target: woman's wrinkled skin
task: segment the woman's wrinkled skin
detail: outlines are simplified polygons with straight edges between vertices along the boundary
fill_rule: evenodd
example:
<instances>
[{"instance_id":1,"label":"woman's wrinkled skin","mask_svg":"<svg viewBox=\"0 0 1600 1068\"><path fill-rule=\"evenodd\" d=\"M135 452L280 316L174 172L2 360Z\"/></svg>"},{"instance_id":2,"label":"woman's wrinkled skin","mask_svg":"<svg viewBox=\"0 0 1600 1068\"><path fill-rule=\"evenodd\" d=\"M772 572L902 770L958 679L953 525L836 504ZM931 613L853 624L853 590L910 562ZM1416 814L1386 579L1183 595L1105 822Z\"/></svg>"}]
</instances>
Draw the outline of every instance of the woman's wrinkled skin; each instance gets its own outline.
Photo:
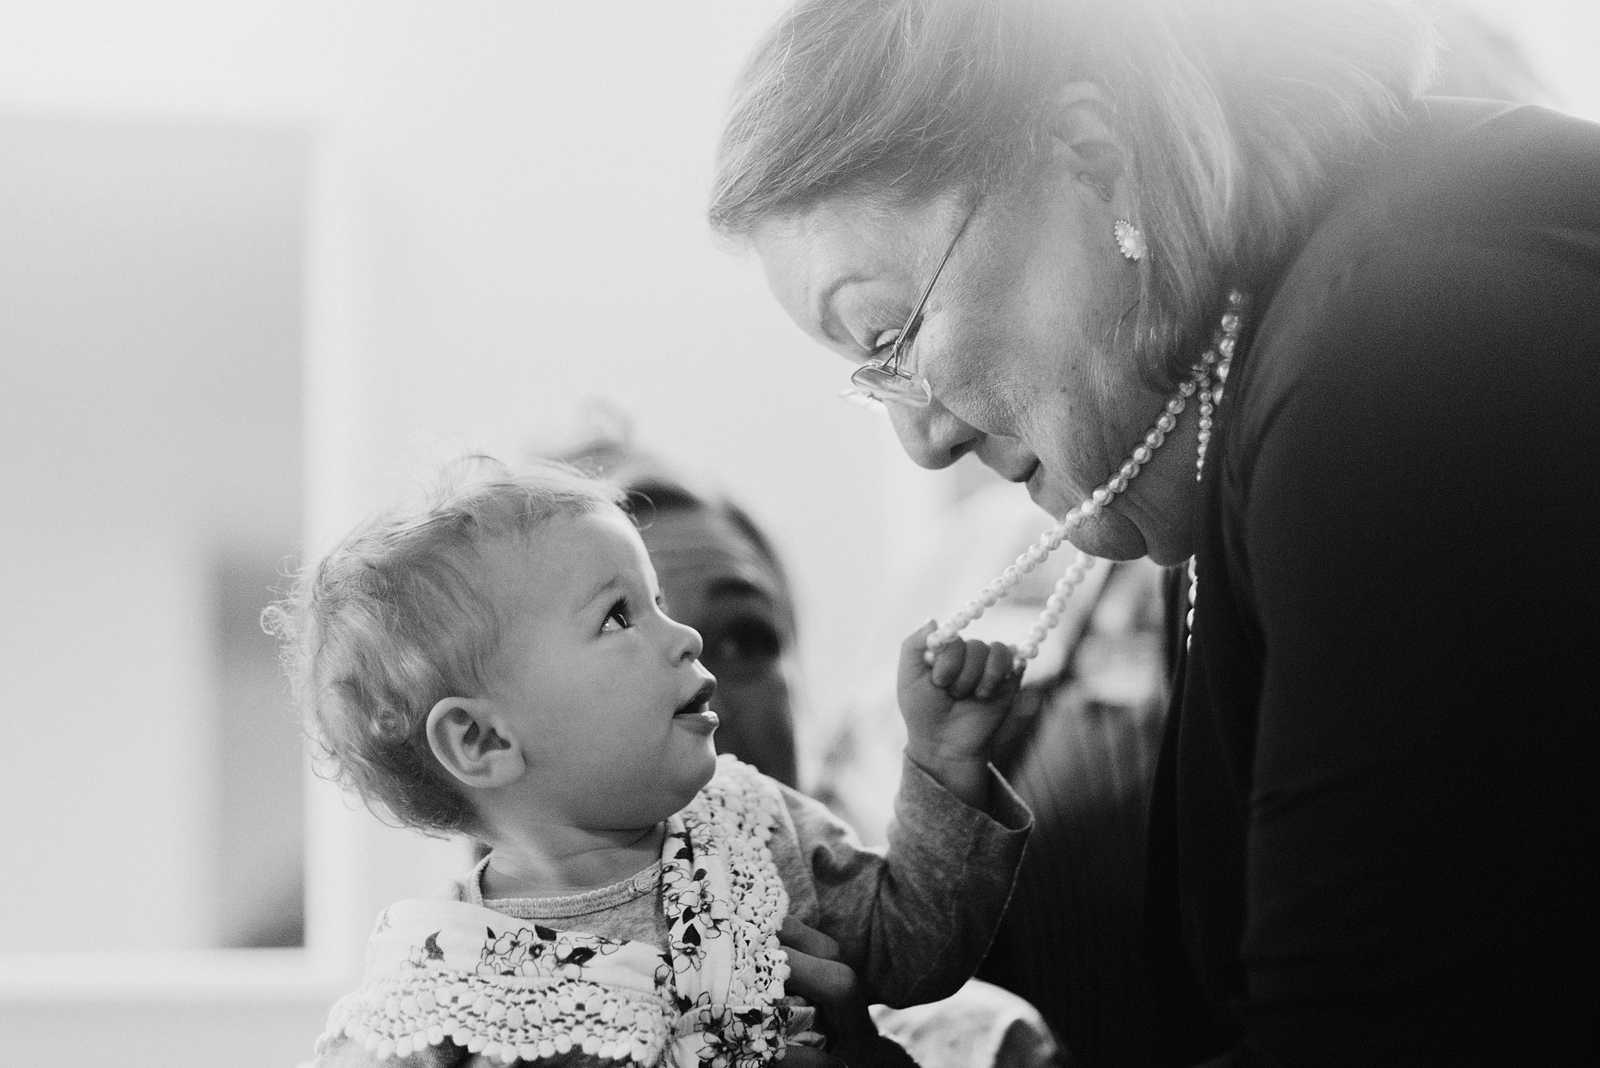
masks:
<instances>
[{"instance_id":1,"label":"woman's wrinkled skin","mask_svg":"<svg viewBox=\"0 0 1600 1068\"><path fill-rule=\"evenodd\" d=\"M1158 416L1167 398L1144 382L1129 346L1128 314L1137 299L1137 269L1122 257L1112 237L1114 221L1127 215L1119 145L1102 120L1097 90L1069 88L1049 154L1022 188L984 198L929 298L914 354L933 391L933 404L921 409L890 405L890 414L905 451L922 467L943 468L970 452L1005 479L1026 484L1033 501L1058 518L1113 475ZM900 328L966 212L965 199L952 192L926 203L888 207L858 195L842 195L758 226L752 240L774 295L802 330L855 364ZM1195 418L1192 410L1112 509L1078 528L1070 539L1081 549L1116 560L1145 556L1170 565L1192 554Z\"/></svg>"},{"instance_id":2,"label":"woman's wrinkled skin","mask_svg":"<svg viewBox=\"0 0 1600 1068\"><path fill-rule=\"evenodd\" d=\"M792 610L780 585L758 551L725 515L710 509L673 508L659 512L642 525L640 532L655 568L668 614L700 632L704 645L700 662L717 677L718 687L712 705L722 719L714 739L719 752L731 753L786 785L795 786L797 777L790 676L794 645Z\"/></svg>"}]
</instances>

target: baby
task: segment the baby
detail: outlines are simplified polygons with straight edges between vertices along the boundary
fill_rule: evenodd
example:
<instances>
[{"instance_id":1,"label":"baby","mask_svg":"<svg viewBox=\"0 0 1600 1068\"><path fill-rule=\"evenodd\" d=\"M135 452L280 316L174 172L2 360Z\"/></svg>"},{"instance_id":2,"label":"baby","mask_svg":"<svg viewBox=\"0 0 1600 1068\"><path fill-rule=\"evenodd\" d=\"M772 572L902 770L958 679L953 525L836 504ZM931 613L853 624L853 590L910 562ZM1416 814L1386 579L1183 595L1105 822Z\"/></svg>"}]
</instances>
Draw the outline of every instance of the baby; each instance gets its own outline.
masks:
<instances>
[{"instance_id":1,"label":"baby","mask_svg":"<svg viewBox=\"0 0 1600 1068\"><path fill-rule=\"evenodd\" d=\"M811 1012L783 991L789 968L777 932L788 916L830 935L871 1001L904 1007L952 994L979 964L1002 914L1032 819L987 761L988 744L1017 691L1009 646L953 641L928 663L921 652L930 623L904 644L898 692L910 739L896 825L886 854L865 850L827 809L713 749L715 680L700 664L701 636L669 617L643 544L615 489L556 464L513 473L499 467L458 479L422 508L369 521L305 574L294 595L269 613L311 728L339 780L378 810L426 832L465 835L490 847L455 900L398 902L378 917L361 988L337 1002L317 1051L320 1066L543 1061L625 1068L756 1068L810 1035Z\"/></svg>"}]
</instances>

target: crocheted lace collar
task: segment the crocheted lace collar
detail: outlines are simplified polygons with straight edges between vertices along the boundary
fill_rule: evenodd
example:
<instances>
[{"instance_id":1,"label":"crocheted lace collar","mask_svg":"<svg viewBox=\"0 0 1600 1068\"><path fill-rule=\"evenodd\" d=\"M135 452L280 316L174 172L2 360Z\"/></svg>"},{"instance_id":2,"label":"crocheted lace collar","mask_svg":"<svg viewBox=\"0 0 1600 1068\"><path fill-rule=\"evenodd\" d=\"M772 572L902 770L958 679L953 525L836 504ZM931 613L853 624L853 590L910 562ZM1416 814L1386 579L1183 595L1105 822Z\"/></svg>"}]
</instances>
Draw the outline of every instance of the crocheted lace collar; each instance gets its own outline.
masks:
<instances>
[{"instance_id":1,"label":"crocheted lace collar","mask_svg":"<svg viewBox=\"0 0 1600 1068\"><path fill-rule=\"evenodd\" d=\"M780 800L754 769L723 756L716 775L691 805L668 821L661 859L662 898L669 931L669 948L528 924L469 902L407 900L384 911L370 940L364 985L335 1004L324 1038L347 1035L380 1058L404 1057L446 1040L507 1064L581 1050L591 1056L649 1066L663 1061L677 1068L755 1068L774 1058L801 1023L782 990L789 969L775 935L789 903L768 845Z\"/></svg>"}]
</instances>

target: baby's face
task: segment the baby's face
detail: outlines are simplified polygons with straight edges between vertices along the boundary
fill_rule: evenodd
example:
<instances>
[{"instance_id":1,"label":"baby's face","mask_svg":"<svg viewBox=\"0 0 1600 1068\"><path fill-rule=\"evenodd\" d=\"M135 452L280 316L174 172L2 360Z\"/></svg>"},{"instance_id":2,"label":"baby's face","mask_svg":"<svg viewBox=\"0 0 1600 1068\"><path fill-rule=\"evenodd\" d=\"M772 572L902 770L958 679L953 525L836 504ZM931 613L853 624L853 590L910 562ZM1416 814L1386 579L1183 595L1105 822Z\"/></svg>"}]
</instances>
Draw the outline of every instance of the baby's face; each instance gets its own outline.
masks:
<instances>
[{"instance_id":1,"label":"baby's face","mask_svg":"<svg viewBox=\"0 0 1600 1068\"><path fill-rule=\"evenodd\" d=\"M716 681L699 662L702 645L698 632L671 619L660 609L656 575L637 532L620 510L556 520L529 539L510 539L486 551L493 592L508 623L488 670L489 697L512 719L529 772L525 780L543 818L590 830L619 830L649 827L686 805L714 773L716 715L706 707Z\"/></svg>"},{"instance_id":2,"label":"baby's face","mask_svg":"<svg viewBox=\"0 0 1600 1068\"><path fill-rule=\"evenodd\" d=\"M727 517L711 508L680 508L656 513L640 532L655 567L668 611L700 632L706 644L701 660L718 678L717 705L722 722L716 736L718 751L732 754L788 785L797 783L796 758L789 675L794 637L781 584L750 540Z\"/></svg>"}]
</instances>

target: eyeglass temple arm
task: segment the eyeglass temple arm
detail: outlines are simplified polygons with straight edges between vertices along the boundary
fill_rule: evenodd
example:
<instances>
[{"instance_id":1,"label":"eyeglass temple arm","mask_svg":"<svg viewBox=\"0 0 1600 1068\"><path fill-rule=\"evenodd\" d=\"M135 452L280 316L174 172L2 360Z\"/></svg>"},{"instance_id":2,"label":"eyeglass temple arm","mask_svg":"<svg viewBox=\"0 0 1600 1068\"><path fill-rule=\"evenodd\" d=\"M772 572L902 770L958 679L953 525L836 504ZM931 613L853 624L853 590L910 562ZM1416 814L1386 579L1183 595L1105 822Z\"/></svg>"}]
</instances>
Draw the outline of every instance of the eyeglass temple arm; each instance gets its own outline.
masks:
<instances>
[{"instance_id":1,"label":"eyeglass temple arm","mask_svg":"<svg viewBox=\"0 0 1600 1068\"><path fill-rule=\"evenodd\" d=\"M976 212L976 202L966 215L952 238L936 268L903 326L888 358L879 366L898 375L898 365L903 356L905 344L911 336L912 328L920 316L926 303L946 264L952 255L959 240Z\"/></svg>"}]
</instances>

